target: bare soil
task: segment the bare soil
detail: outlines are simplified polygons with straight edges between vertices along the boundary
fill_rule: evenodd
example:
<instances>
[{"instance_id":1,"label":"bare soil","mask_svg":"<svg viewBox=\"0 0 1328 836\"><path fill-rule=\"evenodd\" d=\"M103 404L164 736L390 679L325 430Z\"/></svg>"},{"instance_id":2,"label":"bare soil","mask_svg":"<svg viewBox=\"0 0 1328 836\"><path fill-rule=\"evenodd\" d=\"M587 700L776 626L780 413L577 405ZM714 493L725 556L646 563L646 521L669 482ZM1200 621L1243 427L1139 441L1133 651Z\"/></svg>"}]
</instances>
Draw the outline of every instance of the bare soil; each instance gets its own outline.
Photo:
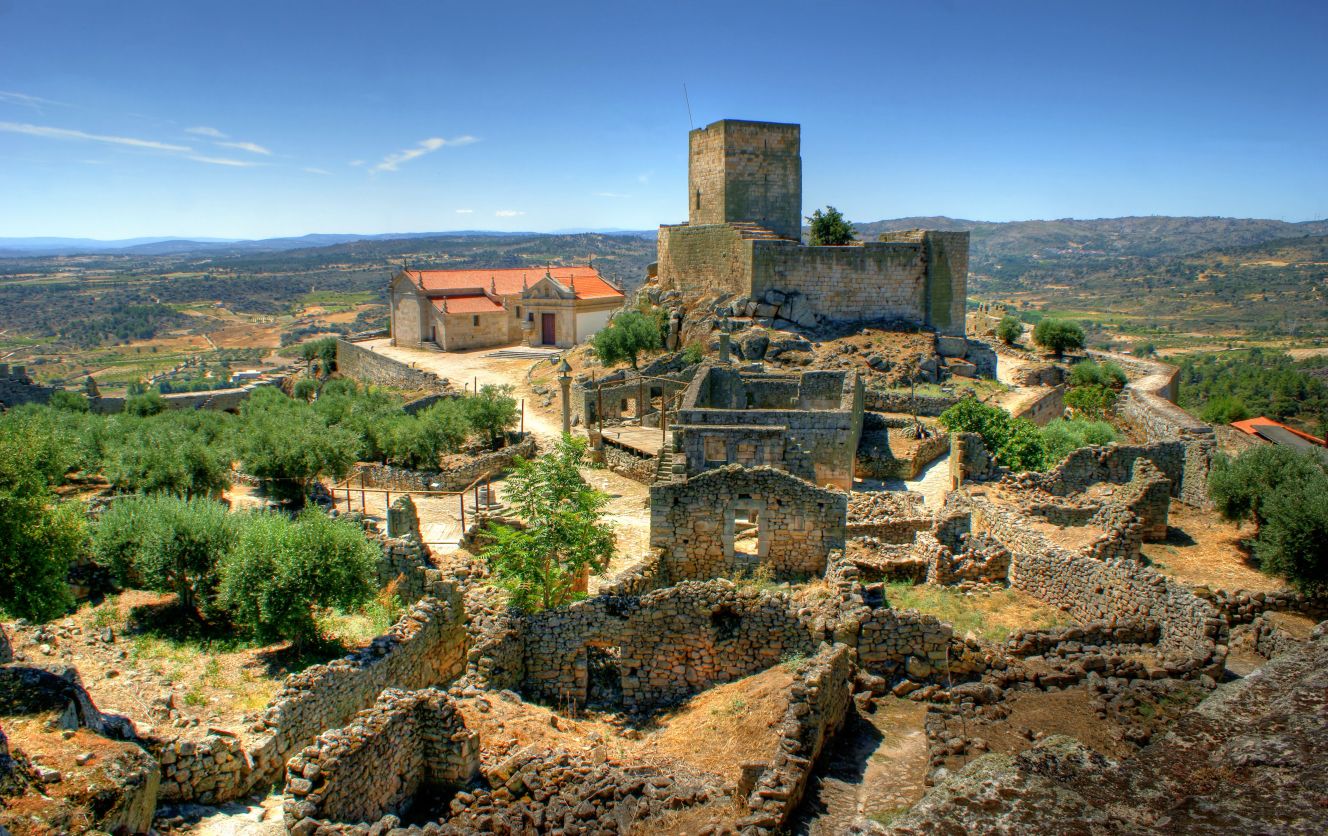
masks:
<instances>
[{"instance_id":1,"label":"bare soil","mask_svg":"<svg viewBox=\"0 0 1328 836\"><path fill-rule=\"evenodd\" d=\"M1286 587L1282 580L1259 571L1243 541L1254 534L1251 527L1238 525L1224 520L1215 512L1196 509L1174 502L1170 507L1168 534L1166 542L1143 544L1142 552L1159 572L1191 586L1204 585L1216 590L1278 591Z\"/></svg>"}]
</instances>

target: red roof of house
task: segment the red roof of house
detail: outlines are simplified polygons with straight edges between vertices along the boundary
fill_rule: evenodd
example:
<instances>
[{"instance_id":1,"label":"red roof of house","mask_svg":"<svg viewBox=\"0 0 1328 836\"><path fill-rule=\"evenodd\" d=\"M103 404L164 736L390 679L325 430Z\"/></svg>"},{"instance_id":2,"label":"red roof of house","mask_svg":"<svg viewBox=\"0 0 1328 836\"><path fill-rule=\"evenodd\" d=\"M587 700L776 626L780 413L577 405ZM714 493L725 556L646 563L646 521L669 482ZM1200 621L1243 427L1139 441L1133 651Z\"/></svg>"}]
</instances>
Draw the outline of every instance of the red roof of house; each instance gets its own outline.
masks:
<instances>
[{"instance_id":1,"label":"red roof of house","mask_svg":"<svg viewBox=\"0 0 1328 836\"><path fill-rule=\"evenodd\" d=\"M475 314L504 312L503 306L482 295L462 295L443 297L431 300L435 308L444 313L455 314Z\"/></svg>"},{"instance_id":2,"label":"red roof of house","mask_svg":"<svg viewBox=\"0 0 1328 836\"><path fill-rule=\"evenodd\" d=\"M1232 422L1231 426L1249 435L1262 435L1258 430L1259 426L1268 427L1278 427L1316 445L1322 446L1326 444L1324 440L1267 417L1260 416L1255 418Z\"/></svg>"},{"instance_id":3,"label":"red roof of house","mask_svg":"<svg viewBox=\"0 0 1328 836\"><path fill-rule=\"evenodd\" d=\"M622 292L602 278L593 266L554 266L521 268L460 270L421 270L406 271L411 279L423 284L425 292L429 294L468 289L493 292L502 296L515 296L520 294L524 286L532 286L548 274L561 286L574 288L577 300L625 296Z\"/></svg>"}]
</instances>

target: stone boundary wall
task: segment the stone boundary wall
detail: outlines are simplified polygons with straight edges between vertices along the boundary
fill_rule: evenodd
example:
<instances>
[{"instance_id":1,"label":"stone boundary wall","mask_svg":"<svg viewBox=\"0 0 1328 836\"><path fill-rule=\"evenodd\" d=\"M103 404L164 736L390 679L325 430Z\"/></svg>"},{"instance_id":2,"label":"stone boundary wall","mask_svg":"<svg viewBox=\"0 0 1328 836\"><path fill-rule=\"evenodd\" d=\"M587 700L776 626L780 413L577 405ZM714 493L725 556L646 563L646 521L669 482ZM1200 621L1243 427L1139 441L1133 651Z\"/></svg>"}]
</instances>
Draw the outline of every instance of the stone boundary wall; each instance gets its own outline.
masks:
<instances>
[{"instance_id":1,"label":"stone boundary wall","mask_svg":"<svg viewBox=\"0 0 1328 836\"><path fill-rule=\"evenodd\" d=\"M648 710L676 703L713 684L731 681L766 669L789 656L811 653L820 641L813 637L813 623L786 594L758 593L721 579L704 582L688 581L638 597L601 596L574 603L566 609L529 616L523 625L524 675L521 691L529 697L554 705L584 704L587 690L588 648L617 652L623 707L629 710Z\"/></svg>"},{"instance_id":2,"label":"stone boundary wall","mask_svg":"<svg viewBox=\"0 0 1328 836\"><path fill-rule=\"evenodd\" d=\"M1328 619L1328 597L1312 597L1296 591L1289 590L1270 592L1251 592L1244 590L1233 591L1223 590L1212 591L1206 588L1194 589L1196 594L1207 599L1227 620L1231 626L1249 623L1266 612L1286 612L1302 614L1317 621Z\"/></svg>"},{"instance_id":3,"label":"stone boundary wall","mask_svg":"<svg viewBox=\"0 0 1328 836\"><path fill-rule=\"evenodd\" d=\"M1213 425L1214 434L1219 450L1231 456L1237 456L1246 451L1269 443L1262 438L1242 432L1228 425Z\"/></svg>"},{"instance_id":4,"label":"stone boundary wall","mask_svg":"<svg viewBox=\"0 0 1328 836\"><path fill-rule=\"evenodd\" d=\"M662 570L662 555L656 550L640 562L623 570L617 576L601 585L598 594L603 595L628 596L640 596L652 591L660 586Z\"/></svg>"},{"instance_id":5,"label":"stone boundary wall","mask_svg":"<svg viewBox=\"0 0 1328 836\"><path fill-rule=\"evenodd\" d=\"M867 388L864 393L864 407L869 411L902 414L915 414L925 417L935 417L960 401L959 397L926 395L911 395L907 392Z\"/></svg>"},{"instance_id":6,"label":"stone boundary wall","mask_svg":"<svg viewBox=\"0 0 1328 836\"><path fill-rule=\"evenodd\" d=\"M405 389L426 390L447 390L451 388L448 381L432 373L420 370L343 339L338 339L336 361L338 370L342 375L356 379L364 383Z\"/></svg>"},{"instance_id":7,"label":"stone boundary wall","mask_svg":"<svg viewBox=\"0 0 1328 836\"><path fill-rule=\"evenodd\" d=\"M489 451L475 456L462 465L443 471L422 471L376 463L360 463L356 469L356 474L363 476L370 487L407 491L460 491L470 486L474 481L487 473L495 473L510 469L518 458L533 459L538 453L537 441L534 435L528 433L525 438L516 443L494 451Z\"/></svg>"},{"instance_id":8,"label":"stone boundary wall","mask_svg":"<svg viewBox=\"0 0 1328 836\"><path fill-rule=\"evenodd\" d=\"M308 832L327 822L364 823L350 831L368 833L371 824L388 815L405 815L420 790L466 786L479 771L479 737L465 726L462 716L446 693L433 689L410 691L391 689L384 691L371 709L361 712L349 726L324 732L287 763L284 802L284 823L287 831Z\"/></svg>"},{"instance_id":9,"label":"stone boundary wall","mask_svg":"<svg viewBox=\"0 0 1328 836\"><path fill-rule=\"evenodd\" d=\"M466 658L466 635L459 602L449 595L447 600L426 597L414 606L385 634L373 640L370 645L339 660L311 667L287 678L259 721L249 730L255 734L248 745L233 732L213 731L201 740L178 739L165 743L161 749L162 780L160 797L164 800L211 803L244 796L255 786L279 779L287 756L327 729L342 725L357 712L373 704L380 692L389 687L412 689L451 682L463 671Z\"/></svg>"},{"instance_id":10,"label":"stone boundary wall","mask_svg":"<svg viewBox=\"0 0 1328 836\"><path fill-rule=\"evenodd\" d=\"M1082 622L1102 621L1156 624L1160 631L1159 648L1169 656L1168 670L1184 674L1222 664L1218 645L1225 625L1215 607L1183 587L1135 561L1114 559L1100 560L1056 547L1043 535L1030 529L1022 516L980 499L974 499L973 531L990 534L1011 552L1010 585L1054 606L1060 607Z\"/></svg>"},{"instance_id":11,"label":"stone boundary wall","mask_svg":"<svg viewBox=\"0 0 1328 836\"><path fill-rule=\"evenodd\" d=\"M1013 417L1026 419L1041 427L1062 416L1065 411L1064 397L1065 391L1065 386L1055 386L1046 389L1030 402L1023 404Z\"/></svg>"},{"instance_id":12,"label":"stone boundary wall","mask_svg":"<svg viewBox=\"0 0 1328 836\"><path fill-rule=\"evenodd\" d=\"M825 646L811 659L800 667L790 690L790 700L780 726L780 737L773 760L760 775L746 800L750 814L737 823L740 829L755 828L764 832L773 832L787 824L803 797L815 763L827 743L843 727L851 700L852 662L850 648L842 644Z\"/></svg>"},{"instance_id":13,"label":"stone boundary wall","mask_svg":"<svg viewBox=\"0 0 1328 836\"><path fill-rule=\"evenodd\" d=\"M645 456L617 446L607 439L602 445L605 464L609 470L648 486L654 482L658 462L658 458Z\"/></svg>"}]
</instances>

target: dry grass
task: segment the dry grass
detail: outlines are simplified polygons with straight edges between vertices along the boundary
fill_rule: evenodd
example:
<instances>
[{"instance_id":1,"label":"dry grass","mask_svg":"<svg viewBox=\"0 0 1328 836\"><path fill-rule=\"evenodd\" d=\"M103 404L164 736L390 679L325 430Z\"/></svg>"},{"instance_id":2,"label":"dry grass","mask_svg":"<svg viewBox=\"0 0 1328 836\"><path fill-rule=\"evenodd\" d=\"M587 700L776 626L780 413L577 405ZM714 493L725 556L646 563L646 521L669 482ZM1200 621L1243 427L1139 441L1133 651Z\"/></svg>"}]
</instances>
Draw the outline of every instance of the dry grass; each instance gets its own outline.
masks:
<instances>
[{"instance_id":1,"label":"dry grass","mask_svg":"<svg viewBox=\"0 0 1328 836\"><path fill-rule=\"evenodd\" d=\"M962 636L972 632L979 637L994 641L1004 641L1015 629L1026 628L1045 629L1066 626L1074 623L1068 614L1015 589L983 590L968 594L953 588L930 585L915 585L904 582L887 584L886 599L895 609L914 609L934 616L953 625L956 635Z\"/></svg>"},{"instance_id":2,"label":"dry grass","mask_svg":"<svg viewBox=\"0 0 1328 836\"><path fill-rule=\"evenodd\" d=\"M1145 543L1142 548L1143 553L1158 571L1187 585L1201 585L1223 590L1276 591L1286 587L1279 578L1263 574L1251 561L1242 540L1253 535L1252 530L1221 519L1215 512L1195 509L1174 502L1170 509L1167 541L1160 543Z\"/></svg>"}]
</instances>

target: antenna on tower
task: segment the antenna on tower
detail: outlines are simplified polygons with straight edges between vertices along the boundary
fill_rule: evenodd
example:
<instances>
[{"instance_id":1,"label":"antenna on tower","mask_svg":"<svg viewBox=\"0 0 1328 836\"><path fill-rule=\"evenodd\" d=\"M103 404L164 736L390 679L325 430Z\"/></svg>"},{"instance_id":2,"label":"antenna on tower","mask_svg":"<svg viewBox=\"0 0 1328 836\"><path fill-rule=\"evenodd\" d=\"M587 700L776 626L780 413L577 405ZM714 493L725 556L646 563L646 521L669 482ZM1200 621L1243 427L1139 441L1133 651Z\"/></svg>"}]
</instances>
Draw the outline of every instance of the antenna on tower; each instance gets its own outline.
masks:
<instances>
[{"instance_id":1,"label":"antenna on tower","mask_svg":"<svg viewBox=\"0 0 1328 836\"><path fill-rule=\"evenodd\" d=\"M689 129L694 129L694 125L686 83L683 82L684 97L687 109L689 120Z\"/></svg>"}]
</instances>

